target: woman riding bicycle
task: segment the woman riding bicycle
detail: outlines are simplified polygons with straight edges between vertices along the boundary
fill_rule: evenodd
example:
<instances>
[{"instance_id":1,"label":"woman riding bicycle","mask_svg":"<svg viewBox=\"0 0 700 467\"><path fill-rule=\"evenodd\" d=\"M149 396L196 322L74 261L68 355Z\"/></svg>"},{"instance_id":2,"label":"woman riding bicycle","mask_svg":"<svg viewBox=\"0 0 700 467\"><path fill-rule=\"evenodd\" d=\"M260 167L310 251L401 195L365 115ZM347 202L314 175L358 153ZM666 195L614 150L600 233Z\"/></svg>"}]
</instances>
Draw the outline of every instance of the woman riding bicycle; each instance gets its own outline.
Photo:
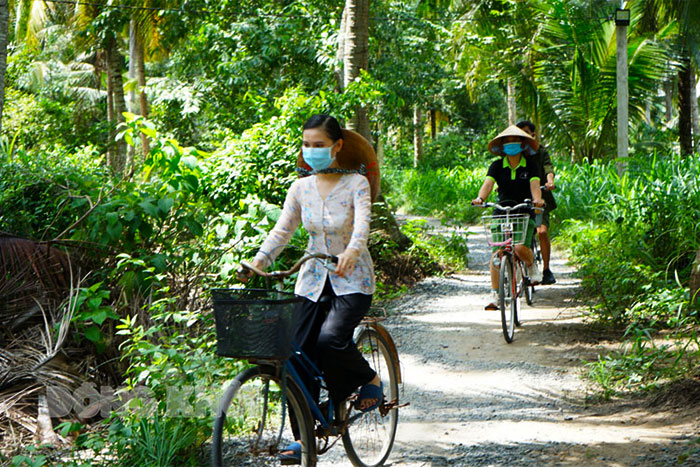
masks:
<instances>
[{"instance_id":1,"label":"woman riding bicycle","mask_svg":"<svg viewBox=\"0 0 700 467\"><path fill-rule=\"evenodd\" d=\"M525 199L533 199L533 205L540 207L544 205L540 188L540 181L537 168L532 161L525 157L526 151L536 151L539 145L536 140L515 125L511 125L492 140L488 146L490 152L502 157L491 164L484 182L472 204L477 205L484 203L493 189L494 185L498 185L498 192L499 204L505 206L523 203ZM541 274L534 259L532 251L529 247L535 227L534 218L529 220L524 243L515 245L516 254L523 260L528 267L531 280L534 284L541 281ZM499 269L493 265L493 256L490 265L490 272L493 295L496 296L499 282ZM494 302L490 302L484 309L489 310L499 309ZM495 253L499 248L493 248ZM495 211L495 215L501 214Z\"/></svg>"},{"instance_id":2,"label":"woman riding bicycle","mask_svg":"<svg viewBox=\"0 0 700 467\"><path fill-rule=\"evenodd\" d=\"M303 142L296 169L302 176L290 186L280 218L260 248L251 265L262 270L269 266L287 243L301 222L309 234L308 253L323 253L338 256L338 264L331 271L320 261L308 261L301 267L294 292L305 299L296 311L299 318L295 341L322 371L333 400L341 402L362 385L355 408L363 412L375 409L383 398L381 383L377 375L353 343L353 332L368 311L375 288L373 264L367 245L370 229L370 216L372 200L378 191L379 174L376 167L376 157L371 146L361 135L341 128L336 119L324 114L312 116L303 126ZM284 464L295 463L301 459L301 445L297 442L283 449L280 456ZM309 380L317 395L319 388Z\"/></svg>"}]
</instances>

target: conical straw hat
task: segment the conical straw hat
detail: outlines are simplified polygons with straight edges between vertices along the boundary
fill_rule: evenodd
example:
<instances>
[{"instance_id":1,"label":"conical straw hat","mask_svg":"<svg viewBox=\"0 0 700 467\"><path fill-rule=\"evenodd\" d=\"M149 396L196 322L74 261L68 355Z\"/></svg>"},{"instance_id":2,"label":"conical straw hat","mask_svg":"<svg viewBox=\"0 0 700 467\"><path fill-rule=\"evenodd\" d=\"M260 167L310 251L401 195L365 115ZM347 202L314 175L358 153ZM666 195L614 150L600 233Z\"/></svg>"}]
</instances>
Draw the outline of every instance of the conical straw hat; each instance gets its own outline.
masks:
<instances>
[{"instance_id":1,"label":"conical straw hat","mask_svg":"<svg viewBox=\"0 0 700 467\"><path fill-rule=\"evenodd\" d=\"M511 125L491 140L491 141L488 145L488 150L494 154L501 156L503 156L502 147L502 138L509 136L515 136L522 137L524 141L528 143L535 152L539 147L539 143L527 133L515 125Z\"/></svg>"},{"instance_id":2,"label":"conical straw hat","mask_svg":"<svg viewBox=\"0 0 700 467\"><path fill-rule=\"evenodd\" d=\"M354 131L346 129L342 129L343 146L336 156L339 167L345 169L354 170L364 166L371 191L371 197L374 202L380 191L380 174L376 152L370 143L361 135ZM304 161L300 150L297 161L297 166L305 169L310 170L310 166Z\"/></svg>"}]
</instances>

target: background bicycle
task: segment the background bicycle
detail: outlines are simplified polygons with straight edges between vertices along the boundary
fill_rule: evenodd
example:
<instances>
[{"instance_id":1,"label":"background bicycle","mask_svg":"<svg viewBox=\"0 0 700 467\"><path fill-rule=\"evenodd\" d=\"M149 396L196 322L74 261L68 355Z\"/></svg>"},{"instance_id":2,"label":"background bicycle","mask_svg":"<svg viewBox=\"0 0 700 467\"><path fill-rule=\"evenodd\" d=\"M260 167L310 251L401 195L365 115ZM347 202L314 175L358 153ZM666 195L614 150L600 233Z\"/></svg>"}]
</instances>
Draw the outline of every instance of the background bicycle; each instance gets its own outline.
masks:
<instances>
[{"instance_id":1,"label":"background bicycle","mask_svg":"<svg viewBox=\"0 0 700 467\"><path fill-rule=\"evenodd\" d=\"M225 389L216 415L212 443L212 465L274 465L288 463L278 457L284 447L297 440L302 444L301 466L314 466L318 457L341 439L349 459L355 466L380 466L386 461L392 449L398 420L400 373L397 350L390 335L380 323L381 318L366 318L356 330L354 340L363 355L380 377L384 388L385 397L376 410L364 413L354 409L354 397L341 401L333 401L326 390L321 372L293 342L295 304L301 299L291 294L275 290L245 289L212 290L217 328L217 352L223 356L246 359L254 365L238 375ZM281 280L297 271L304 262L311 259L328 261L331 257L324 255L307 255L288 271L265 272L254 270L260 275ZM304 381L311 377L322 388L320 402L316 401ZM289 410L294 415L290 421Z\"/></svg>"},{"instance_id":2,"label":"background bicycle","mask_svg":"<svg viewBox=\"0 0 700 467\"><path fill-rule=\"evenodd\" d=\"M497 254L493 256L493 263L495 267L500 267L498 289L498 305L501 315L503 335L507 343L512 343L514 335L515 327L520 325L518 317L520 298L524 294L528 303L532 304L532 291L528 267L516 252L515 245L520 244L525 244L528 225L530 221L530 214L517 213L523 209L532 210L532 204L529 199L525 202L512 206L504 206L494 203L484 203L479 207L487 208L491 207L503 213L498 215L484 215L481 219L487 231L491 233L491 237L488 241L488 245L499 248Z\"/></svg>"}]
</instances>

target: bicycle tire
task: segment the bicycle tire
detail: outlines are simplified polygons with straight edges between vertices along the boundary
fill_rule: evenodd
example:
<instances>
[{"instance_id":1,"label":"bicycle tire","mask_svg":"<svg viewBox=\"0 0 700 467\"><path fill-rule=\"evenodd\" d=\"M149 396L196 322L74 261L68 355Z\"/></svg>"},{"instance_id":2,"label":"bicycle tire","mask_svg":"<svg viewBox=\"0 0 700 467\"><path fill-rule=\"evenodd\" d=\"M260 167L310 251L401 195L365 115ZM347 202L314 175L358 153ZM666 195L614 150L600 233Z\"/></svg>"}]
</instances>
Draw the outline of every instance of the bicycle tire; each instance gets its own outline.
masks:
<instances>
[{"instance_id":1,"label":"bicycle tire","mask_svg":"<svg viewBox=\"0 0 700 467\"><path fill-rule=\"evenodd\" d=\"M527 267L524 262L518 261L518 265L521 269L521 289L525 297L527 305L532 307L533 303L534 287L529 279L529 275L526 275ZM520 326L519 320L516 320L516 326Z\"/></svg>"},{"instance_id":2,"label":"bicycle tire","mask_svg":"<svg viewBox=\"0 0 700 467\"><path fill-rule=\"evenodd\" d=\"M517 314L517 285L515 282L515 275L513 259L510 255L504 255L501 262L499 277L499 306L501 314L502 328L504 337L507 343L511 343L513 341L515 326L515 318Z\"/></svg>"},{"instance_id":3,"label":"bicycle tire","mask_svg":"<svg viewBox=\"0 0 700 467\"><path fill-rule=\"evenodd\" d=\"M533 254L534 261L536 261L539 271L543 271L542 264L543 260L542 259L542 254L539 246L537 229L535 231L532 238L531 247ZM535 285L531 284L530 286L531 298L527 305L532 305L532 299L534 296L535 289Z\"/></svg>"},{"instance_id":4,"label":"bicycle tire","mask_svg":"<svg viewBox=\"0 0 700 467\"><path fill-rule=\"evenodd\" d=\"M342 436L343 444L347 455L352 464L357 467L375 467L383 465L392 450L396 433L398 418L398 408L394 407L383 415L381 407L363 414L349 425ZM383 385L385 396L385 401L399 401L398 374L398 363L395 359L390 346L383 336L374 329L366 326L360 331L355 340L360 351L380 377ZM350 409L349 413L351 417L358 413Z\"/></svg>"},{"instance_id":5,"label":"bicycle tire","mask_svg":"<svg viewBox=\"0 0 700 467\"><path fill-rule=\"evenodd\" d=\"M212 437L212 465L216 467L255 465L281 465L278 452L290 443L295 441L288 415L290 410L294 410L299 430L302 447L301 466L312 467L316 462L314 427L308 404L296 382L290 377L286 377L286 407L283 411L281 378L273 366L256 366L247 369L238 375L224 391L216 415ZM280 426L283 430L280 438Z\"/></svg>"}]
</instances>

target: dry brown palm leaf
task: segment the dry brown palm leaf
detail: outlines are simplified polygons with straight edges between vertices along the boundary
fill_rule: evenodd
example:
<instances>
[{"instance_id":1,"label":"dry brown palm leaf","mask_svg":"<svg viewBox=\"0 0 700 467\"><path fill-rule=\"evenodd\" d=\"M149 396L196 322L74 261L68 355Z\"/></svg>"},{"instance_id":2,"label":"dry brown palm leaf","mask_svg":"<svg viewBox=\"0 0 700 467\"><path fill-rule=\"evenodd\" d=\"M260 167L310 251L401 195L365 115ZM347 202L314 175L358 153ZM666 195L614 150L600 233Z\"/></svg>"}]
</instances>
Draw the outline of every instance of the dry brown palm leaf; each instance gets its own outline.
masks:
<instances>
[{"instance_id":1,"label":"dry brown palm leaf","mask_svg":"<svg viewBox=\"0 0 700 467\"><path fill-rule=\"evenodd\" d=\"M61 384L70 385L77 380L75 375L65 369L59 362L51 364L59 353L66 338L78 303L78 293L80 282L75 287L71 287L68 299L63 304L56 313L46 313L40 303L36 302L43 319L43 326L34 326L24 330L3 349L0 349L0 390L22 382L33 381L44 384Z\"/></svg>"},{"instance_id":2,"label":"dry brown palm leaf","mask_svg":"<svg viewBox=\"0 0 700 467\"><path fill-rule=\"evenodd\" d=\"M53 310L64 300L70 287L72 275L68 255L57 248L0 232L0 328L12 331L24 326L42 322L41 315L41 308Z\"/></svg>"}]
</instances>

